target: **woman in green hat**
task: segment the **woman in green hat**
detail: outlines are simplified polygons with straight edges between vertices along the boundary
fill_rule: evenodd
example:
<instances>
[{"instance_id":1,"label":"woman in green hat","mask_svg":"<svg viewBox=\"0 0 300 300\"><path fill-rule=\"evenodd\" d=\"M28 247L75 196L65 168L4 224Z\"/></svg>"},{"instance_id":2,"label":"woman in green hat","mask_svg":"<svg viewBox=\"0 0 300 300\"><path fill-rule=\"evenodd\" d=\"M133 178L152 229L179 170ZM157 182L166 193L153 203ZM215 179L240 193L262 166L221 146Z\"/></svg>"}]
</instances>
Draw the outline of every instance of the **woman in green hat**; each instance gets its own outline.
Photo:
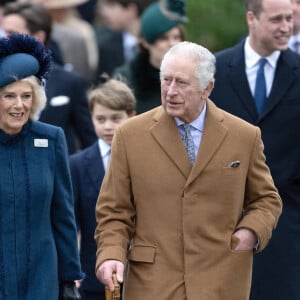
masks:
<instances>
[{"instance_id":1,"label":"woman in green hat","mask_svg":"<svg viewBox=\"0 0 300 300\"><path fill-rule=\"evenodd\" d=\"M139 47L139 51L132 60L115 70L114 77L120 78L124 79L133 91L137 100L137 113L140 114L157 106L161 105L159 70L161 61L163 56L172 46L181 41L185 40L185 36L184 29L182 24L187 20L185 16L185 4L183 0L169 0L152 3L144 12L141 17L141 25Z\"/></svg>"}]
</instances>

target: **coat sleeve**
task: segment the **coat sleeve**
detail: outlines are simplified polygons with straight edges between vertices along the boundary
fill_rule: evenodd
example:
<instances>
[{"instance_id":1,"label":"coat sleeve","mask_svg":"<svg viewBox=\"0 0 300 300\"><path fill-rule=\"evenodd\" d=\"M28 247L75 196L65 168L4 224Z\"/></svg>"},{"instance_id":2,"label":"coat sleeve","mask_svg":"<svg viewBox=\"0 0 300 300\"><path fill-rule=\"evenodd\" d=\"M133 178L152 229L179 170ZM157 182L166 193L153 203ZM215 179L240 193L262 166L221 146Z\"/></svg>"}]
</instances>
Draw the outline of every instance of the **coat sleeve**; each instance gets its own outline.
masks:
<instances>
[{"instance_id":1,"label":"coat sleeve","mask_svg":"<svg viewBox=\"0 0 300 300\"><path fill-rule=\"evenodd\" d=\"M258 237L259 243L258 252L264 249L268 243L273 231L277 224L280 215L282 211L282 202L274 183L270 171L265 162L265 156L262 149L264 148L259 128L257 128L255 141L253 146L247 178L244 211L244 215L237 227L237 229L242 228L248 228L254 231Z\"/></svg>"},{"instance_id":2,"label":"coat sleeve","mask_svg":"<svg viewBox=\"0 0 300 300\"><path fill-rule=\"evenodd\" d=\"M57 252L58 258L59 280L62 281L81 279L83 275L81 271L77 243L77 238L74 211L74 205L72 188L66 141L63 131L59 128L56 141L55 170L55 176L53 194L51 211L51 215L53 231Z\"/></svg>"},{"instance_id":3,"label":"coat sleeve","mask_svg":"<svg viewBox=\"0 0 300 300\"><path fill-rule=\"evenodd\" d=\"M134 232L135 209L131 185L130 172L123 138L120 129L115 134L113 139L112 150L109 167L105 175L100 191L96 206L96 217L97 225L95 233L95 238L97 245L97 254L96 269L104 260L113 259L121 261L125 263L127 251Z\"/></svg>"}]
</instances>

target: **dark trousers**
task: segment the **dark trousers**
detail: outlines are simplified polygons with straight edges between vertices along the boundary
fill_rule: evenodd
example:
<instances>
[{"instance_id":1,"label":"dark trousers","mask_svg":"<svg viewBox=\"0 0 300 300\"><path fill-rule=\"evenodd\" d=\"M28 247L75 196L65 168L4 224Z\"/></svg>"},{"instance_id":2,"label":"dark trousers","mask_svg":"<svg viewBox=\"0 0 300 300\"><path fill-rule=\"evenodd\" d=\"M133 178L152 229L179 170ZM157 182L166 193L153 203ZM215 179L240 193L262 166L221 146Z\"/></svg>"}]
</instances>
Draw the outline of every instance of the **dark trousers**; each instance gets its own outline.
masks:
<instances>
[{"instance_id":1,"label":"dark trousers","mask_svg":"<svg viewBox=\"0 0 300 300\"><path fill-rule=\"evenodd\" d=\"M80 290L81 298L81 300L105 300L105 292L92 292Z\"/></svg>"}]
</instances>

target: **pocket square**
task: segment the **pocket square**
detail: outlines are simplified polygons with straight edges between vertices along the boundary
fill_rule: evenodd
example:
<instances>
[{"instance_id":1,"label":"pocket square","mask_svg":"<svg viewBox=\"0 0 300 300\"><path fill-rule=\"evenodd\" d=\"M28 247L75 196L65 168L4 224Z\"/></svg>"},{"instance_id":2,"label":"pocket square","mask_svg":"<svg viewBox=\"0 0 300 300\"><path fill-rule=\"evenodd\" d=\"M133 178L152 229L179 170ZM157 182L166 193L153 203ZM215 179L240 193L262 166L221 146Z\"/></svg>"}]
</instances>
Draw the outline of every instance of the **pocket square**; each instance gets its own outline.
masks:
<instances>
[{"instance_id":1,"label":"pocket square","mask_svg":"<svg viewBox=\"0 0 300 300\"><path fill-rule=\"evenodd\" d=\"M61 95L63 96L59 96L53 97L50 101L50 105L53 106L60 106L68 104L70 102L70 98L67 96L65 96Z\"/></svg>"},{"instance_id":2,"label":"pocket square","mask_svg":"<svg viewBox=\"0 0 300 300\"><path fill-rule=\"evenodd\" d=\"M234 161L233 160L230 164L229 162L228 168L235 168L239 167L240 163L240 161L238 160Z\"/></svg>"}]
</instances>

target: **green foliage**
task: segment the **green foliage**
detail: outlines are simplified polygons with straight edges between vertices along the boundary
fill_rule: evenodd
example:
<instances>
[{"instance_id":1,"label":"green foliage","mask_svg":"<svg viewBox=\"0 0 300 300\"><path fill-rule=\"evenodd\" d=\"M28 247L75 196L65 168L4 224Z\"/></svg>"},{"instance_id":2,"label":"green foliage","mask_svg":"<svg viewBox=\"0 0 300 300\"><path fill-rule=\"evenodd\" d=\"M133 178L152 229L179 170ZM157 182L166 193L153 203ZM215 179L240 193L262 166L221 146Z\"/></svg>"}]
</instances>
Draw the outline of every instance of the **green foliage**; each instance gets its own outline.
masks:
<instances>
[{"instance_id":1,"label":"green foliage","mask_svg":"<svg viewBox=\"0 0 300 300\"><path fill-rule=\"evenodd\" d=\"M185 26L188 40L201 44L213 52L221 50L225 48L230 47L237 43L240 39L247 35L247 29L245 17L244 0L187 0L187 14L189 21Z\"/></svg>"}]
</instances>

